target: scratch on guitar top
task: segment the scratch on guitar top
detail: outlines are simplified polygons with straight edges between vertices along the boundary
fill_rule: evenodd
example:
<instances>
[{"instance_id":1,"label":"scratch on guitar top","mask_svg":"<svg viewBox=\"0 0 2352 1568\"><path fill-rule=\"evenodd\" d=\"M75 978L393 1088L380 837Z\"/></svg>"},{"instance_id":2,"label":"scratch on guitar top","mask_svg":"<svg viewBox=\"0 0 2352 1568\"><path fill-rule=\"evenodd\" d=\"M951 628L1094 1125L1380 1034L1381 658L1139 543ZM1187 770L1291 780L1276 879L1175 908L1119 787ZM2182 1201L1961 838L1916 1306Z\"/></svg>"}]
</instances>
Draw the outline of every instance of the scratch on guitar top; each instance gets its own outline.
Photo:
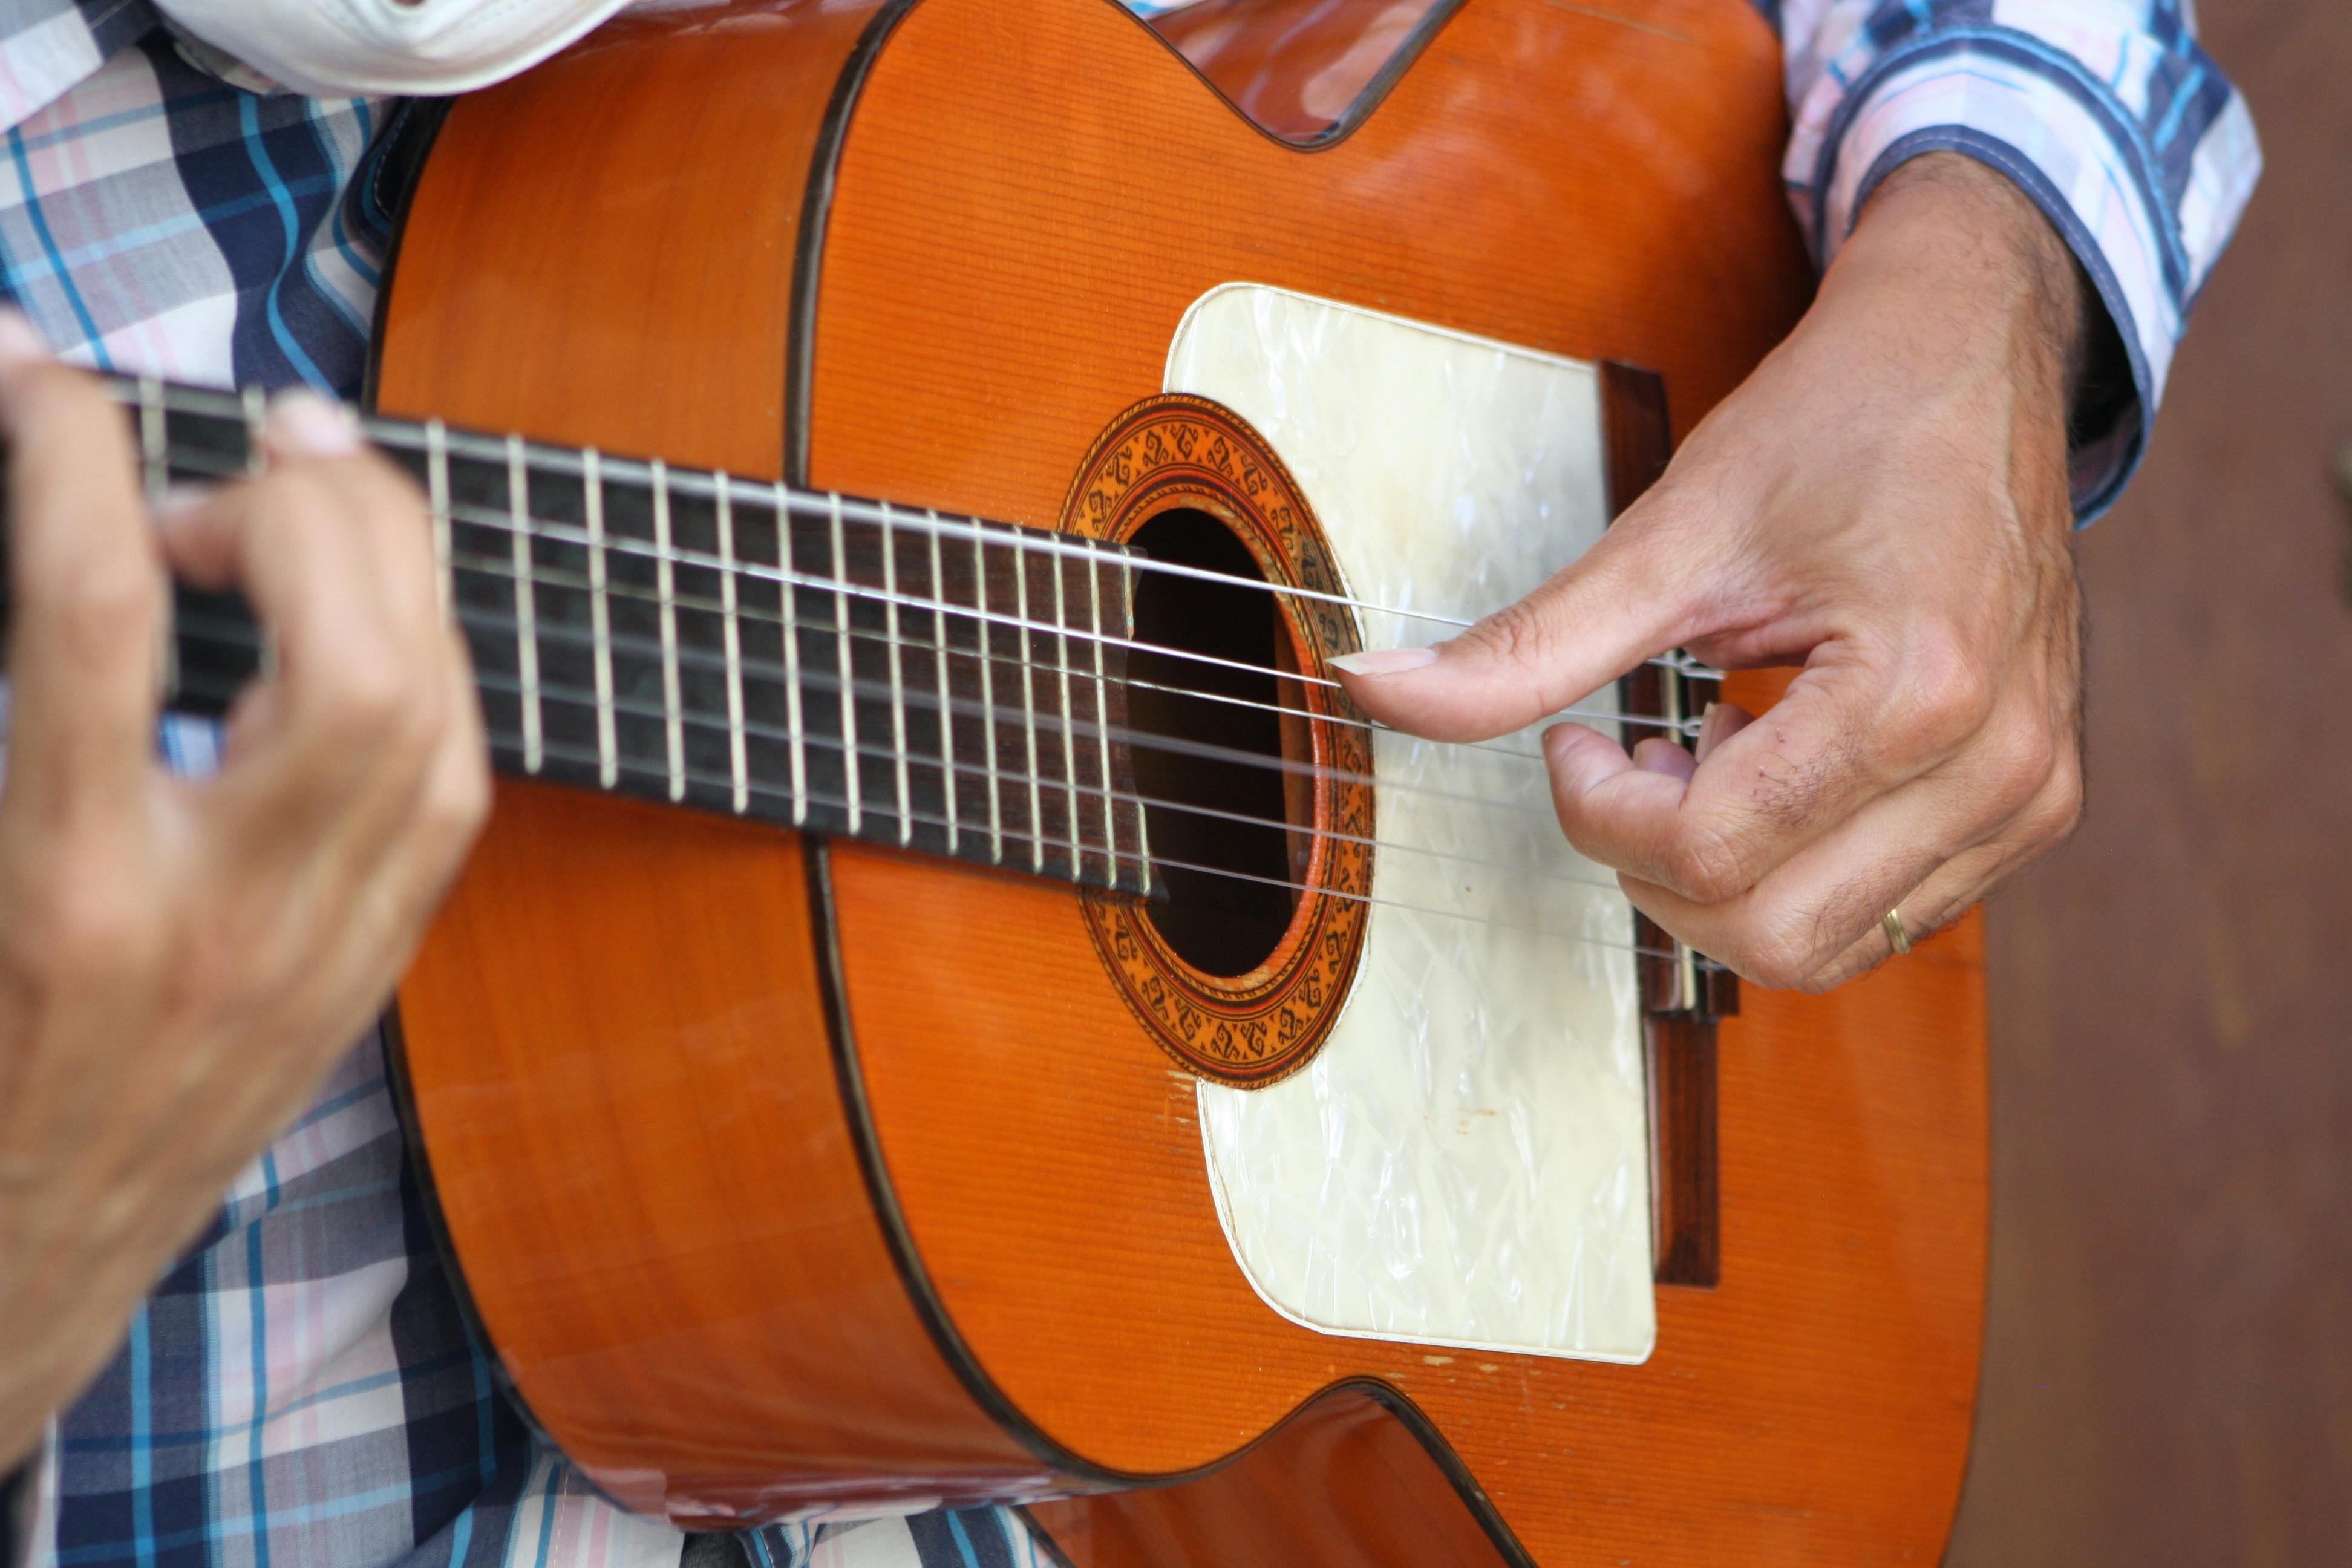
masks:
<instances>
[{"instance_id":1,"label":"scratch on guitar top","mask_svg":"<svg viewBox=\"0 0 2352 1568\"><path fill-rule=\"evenodd\" d=\"M1444 1366L1453 1364L1454 1358L1449 1356L1425 1355L1422 1358L1426 1364L1433 1366Z\"/></svg>"},{"instance_id":2,"label":"scratch on guitar top","mask_svg":"<svg viewBox=\"0 0 2352 1568\"><path fill-rule=\"evenodd\" d=\"M1560 9L1627 26L1679 42L1689 43L1694 41L1689 35L1641 21L1612 12L1572 3L1569 0L1547 0L1548 4Z\"/></svg>"},{"instance_id":3,"label":"scratch on guitar top","mask_svg":"<svg viewBox=\"0 0 2352 1568\"><path fill-rule=\"evenodd\" d=\"M1194 1126L1193 1118L1172 1108L1175 1104L1190 1100L1195 1090L1196 1079L1191 1073L1171 1068L1163 1070L1171 1082L1172 1091L1170 1100L1164 1104L1159 1115L1160 1123L1164 1126L1172 1121L1187 1127Z\"/></svg>"}]
</instances>

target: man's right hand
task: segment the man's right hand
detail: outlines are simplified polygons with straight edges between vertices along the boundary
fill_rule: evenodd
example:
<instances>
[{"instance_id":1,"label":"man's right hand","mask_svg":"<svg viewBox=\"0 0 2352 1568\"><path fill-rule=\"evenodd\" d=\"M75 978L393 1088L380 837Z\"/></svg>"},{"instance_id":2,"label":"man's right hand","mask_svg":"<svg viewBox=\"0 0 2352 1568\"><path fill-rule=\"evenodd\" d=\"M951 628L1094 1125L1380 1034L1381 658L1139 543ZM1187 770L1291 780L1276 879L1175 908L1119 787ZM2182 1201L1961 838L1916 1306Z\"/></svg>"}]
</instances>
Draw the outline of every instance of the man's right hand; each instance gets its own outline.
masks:
<instances>
[{"instance_id":1,"label":"man's right hand","mask_svg":"<svg viewBox=\"0 0 2352 1568\"><path fill-rule=\"evenodd\" d=\"M141 500L124 416L89 378L48 361L27 323L0 313L0 433L9 450L11 731L0 797L0 1474L11 1468L113 1352L132 1310L216 1205L236 1172L290 1121L383 1005L486 814L489 791L479 714L463 642L440 612L423 500L334 406L313 396L281 399L266 427L267 470L179 507L158 528ZM232 710L219 773L198 781L173 777L157 759L159 655L171 572L201 585L241 590L273 643L275 663Z\"/></svg>"},{"instance_id":2,"label":"man's right hand","mask_svg":"<svg viewBox=\"0 0 2352 1568\"><path fill-rule=\"evenodd\" d=\"M1797 328L1693 432L1664 475L1595 546L1528 595L1435 648L1370 651L1337 659L1349 693L1373 720L1441 741L1483 740L1556 713L1652 656L1677 647L1724 668L1803 666L1765 720L1723 704L1686 750L1670 737L1642 739L1631 753L1594 729L1567 721L1546 730L1544 748L1561 826L1579 852L1616 871L1629 900L1673 936L1763 985L1825 991L1889 958L1896 929L1916 938L1950 922L2072 831L2082 805L2080 615L2068 468L2067 410L2099 318L2096 299L2056 229L2010 177L1970 157L1937 152L1907 162L1882 181Z\"/></svg>"}]
</instances>

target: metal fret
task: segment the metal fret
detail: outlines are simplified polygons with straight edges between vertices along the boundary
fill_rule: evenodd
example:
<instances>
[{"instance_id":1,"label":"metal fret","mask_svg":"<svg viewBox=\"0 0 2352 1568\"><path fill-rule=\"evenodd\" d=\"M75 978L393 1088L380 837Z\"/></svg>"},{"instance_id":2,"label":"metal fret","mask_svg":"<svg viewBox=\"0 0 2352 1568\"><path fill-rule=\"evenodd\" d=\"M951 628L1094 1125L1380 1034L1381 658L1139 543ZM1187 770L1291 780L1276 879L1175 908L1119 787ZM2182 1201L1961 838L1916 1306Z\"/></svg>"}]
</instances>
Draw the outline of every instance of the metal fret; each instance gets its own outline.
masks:
<instances>
[{"instance_id":1,"label":"metal fret","mask_svg":"<svg viewBox=\"0 0 2352 1568\"><path fill-rule=\"evenodd\" d=\"M949 665L950 641L944 610L934 610L932 617L937 650L934 661L940 740L940 752L943 761L942 777L949 854L957 854L960 845L958 784L955 774L957 756L953 735ZM926 513L933 526L929 531L929 548L932 601L944 605L946 599L938 513L933 509Z\"/></svg>"},{"instance_id":2,"label":"metal fret","mask_svg":"<svg viewBox=\"0 0 2352 1568\"><path fill-rule=\"evenodd\" d=\"M1677 939L1673 942L1676 1010L1691 1014L1698 1009L1699 994L1696 953L1686 944ZM1662 669L1658 681L1663 718L1678 726L1685 716L1685 689L1682 677L1677 669Z\"/></svg>"},{"instance_id":3,"label":"metal fret","mask_svg":"<svg viewBox=\"0 0 2352 1568\"><path fill-rule=\"evenodd\" d=\"M247 386L240 393L240 405L246 437L246 470L248 476L259 476L266 468L266 457L261 438L267 415L266 396L258 386Z\"/></svg>"},{"instance_id":4,"label":"metal fret","mask_svg":"<svg viewBox=\"0 0 2352 1568\"><path fill-rule=\"evenodd\" d=\"M854 837L860 830L862 824L862 793L859 773L853 682L853 665L847 596L837 589L834 597L840 692L840 712L843 730L843 760L845 774L848 831ZM830 495L830 532L834 581L847 584L842 500L838 494Z\"/></svg>"},{"instance_id":5,"label":"metal fret","mask_svg":"<svg viewBox=\"0 0 2352 1568\"><path fill-rule=\"evenodd\" d=\"M259 477L267 471L267 457L261 436L267 421L267 405L264 393L258 386L247 386L238 395L246 444L245 467L247 477ZM265 632L259 653L259 669L265 678L274 676L278 668L277 642ZM177 690L178 679L175 651L172 668L166 671L172 689Z\"/></svg>"},{"instance_id":6,"label":"metal fret","mask_svg":"<svg viewBox=\"0 0 2352 1568\"><path fill-rule=\"evenodd\" d=\"M511 772L964 858L1092 885L1136 888L1139 836L1124 747L1108 741L1120 721L1119 547L856 498L826 496L506 436L481 437L433 421L366 420L362 427L414 476L425 501L437 609L471 641L499 766ZM141 489L151 499L188 479L226 479L273 458L268 401L117 376ZM268 659L264 631L211 605L173 645L190 662L184 701L205 711ZM1047 570L1087 570L1084 590L1057 574L1046 604L1031 557ZM770 494L779 531L774 551L756 537ZM1044 810L1058 784L1067 811L1067 831ZM823 684L840 680L837 722ZM911 529L921 535L907 563L898 555ZM1009 570L1015 605L995 602ZM1026 812L1005 798L1026 783ZM890 783L868 777L888 757ZM1079 714L1092 685L1093 724Z\"/></svg>"},{"instance_id":7,"label":"metal fret","mask_svg":"<svg viewBox=\"0 0 2352 1568\"><path fill-rule=\"evenodd\" d=\"M988 580L982 536L976 527L971 536L977 603L981 613L977 619L982 692L981 719L984 741L985 771L988 795L992 863L1002 864L1003 860L1003 832L1000 773L997 762L997 710L993 693L992 623L988 600Z\"/></svg>"},{"instance_id":8,"label":"metal fret","mask_svg":"<svg viewBox=\"0 0 2352 1568\"><path fill-rule=\"evenodd\" d=\"M248 476L258 477L267 470L267 458L261 438L267 417L267 403L262 390L257 386L247 386L240 393L240 405L245 428L246 447L246 469ZM260 650L259 668L265 677L274 676L278 668L276 641L265 634ZM177 684L177 674L173 671L173 685Z\"/></svg>"},{"instance_id":9,"label":"metal fret","mask_svg":"<svg viewBox=\"0 0 2352 1568\"><path fill-rule=\"evenodd\" d=\"M724 472L719 473L715 515L721 565L722 632L726 678L732 810L740 816L748 809L749 793L736 574L730 495Z\"/></svg>"},{"instance_id":10,"label":"metal fret","mask_svg":"<svg viewBox=\"0 0 2352 1568\"><path fill-rule=\"evenodd\" d=\"M1120 618L1123 637L1133 637L1135 596L1132 557L1123 553L1118 557L1121 594ZM1132 812L1137 860L1142 886L1149 888L1151 878L1147 813L1139 807ZM1114 883L1117 877L1117 864L1114 860L1112 868Z\"/></svg>"},{"instance_id":11,"label":"metal fret","mask_svg":"<svg viewBox=\"0 0 2352 1568\"><path fill-rule=\"evenodd\" d=\"M650 465L654 524L657 554L656 570L669 795L673 802L685 798L686 781L671 540L670 501L665 464L656 458Z\"/></svg>"},{"instance_id":12,"label":"metal fret","mask_svg":"<svg viewBox=\"0 0 2352 1568\"><path fill-rule=\"evenodd\" d=\"M791 534L789 491L780 481L773 486L773 504L781 581L780 593L790 754L792 819L795 828L806 824L808 797L796 595Z\"/></svg>"},{"instance_id":13,"label":"metal fret","mask_svg":"<svg viewBox=\"0 0 2352 1568\"><path fill-rule=\"evenodd\" d=\"M137 384L138 420L147 500L151 509L160 509L168 491L169 475L163 386L156 378L142 376ZM178 699L180 684L178 637L168 625L157 646L156 689L166 705ZM166 617L171 615L172 595L168 592L163 598Z\"/></svg>"},{"instance_id":14,"label":"metal fret","mask_svg":"<svg viewBox=\"0 0 2352 1568\"><path fill-rule=\"evenodd\" d=\"M429 516L435 558L436 595L445 618L454 616L453 548L446 429L439 419L431 419L425 426Z\"/></svg>"},{"instance_id":15,"label":"metal fret","mask_svg":"<svg viewBox=\"0 0 2352 1568\"><path fill-rule=\"evenodd\" d=\"M1074 711L1070 698L1069 642L1066 615L1064 557L1049 557L1049 568L1053 574L1055 625L1059 631L1056 647L1059 692L1058 715L1064 757L1067 829L1072 846L1070 874L1074 881L1082 875L1083 855L1076 757Z\"/></svg>"},{"instance_id":16,"label":"metal fret","mask_svg":"<svg viewBox=\"0 0 2352 1568\"><path fill-rule=\"evenodd\" d=\"M891 509L887 502L880 505L886 626L892 711L893 759L898 815L898 840L902 847L910 842L913 829L908 773L906 711L895 552L895 534Z\"/></svg>"},{"instance_id":17,"label":"metal fret","mask_svg":"<svg viewBox=\"0 0 2352 1568\"><path fill-rule=\"evenodd\" d=\"M593 662L600 784L609 790L616 782L618 771L614 706L606 562L603 520L603 491L596 448L583 449L583 485L589 561Z\"/></svg>"},{"instance_id":18,"label":"metal fret","mask_svg":"<svg viewBox=\"0 0 2352 1568\"><path fill-rule=\"evenodd\" d=\"M169 484L168 456L163 384L154 377L142 376L137 383L138 425L147 501L151 508L160 508L165 498Z\"/></svg>"},{"instance_id":19,"label":"metal fret","mask_svg":"<svg viewBox=\"0 0 2352 1568\"><path fill-rule=\"evenodd\" d=\"M1033 667L1034 661L1025 555L1016 546L1013 547L1013 575L1016 586L1016 615L1022 628L1020 662L1030 812L1028 834L1033 870L1043 871L1045 849Z\"/></svg>"},{"instance_id":20,"label":"metal fret","mask_svg":"<svg viewBox=\"0 0 2352 1568\"><path fill-rule=\"evenodd\" d=\"M521 695L525 773L536 775L543 766L544 753L536 623L534 581L529 522L527 458L524 442L519 435L508 436L508 477L519 673Z\"/></svg>"},{"instance_id":21,"label":"metal fret","mask_svg":"<svg viewBox=\"0 0 2352 1568\"><path fill-rule=\"evenodd\" d=\"M1100 773L1102 816L1109 879L1116 884L1118 874L1118 856L1111 756L1107 675L1104 649L1099 554L1093 539L1086 539L1090 553L1086 565L1088 585L1097 714L1097 749Z\"/></svg>"}]
</instances>

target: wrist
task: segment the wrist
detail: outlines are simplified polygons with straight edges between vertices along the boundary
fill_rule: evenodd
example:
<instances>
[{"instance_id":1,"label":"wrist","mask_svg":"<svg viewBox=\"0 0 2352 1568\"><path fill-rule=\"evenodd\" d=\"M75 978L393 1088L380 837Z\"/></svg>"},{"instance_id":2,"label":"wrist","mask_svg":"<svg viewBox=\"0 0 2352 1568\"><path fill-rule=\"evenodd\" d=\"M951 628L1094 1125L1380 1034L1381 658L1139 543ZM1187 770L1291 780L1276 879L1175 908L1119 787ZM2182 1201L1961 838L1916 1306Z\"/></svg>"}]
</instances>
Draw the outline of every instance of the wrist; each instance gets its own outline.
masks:
<instances>
[{"instance_id":1,"label":"wrist","mask_svg":"<svg viewBox=\"0 0 2352 1568\"><path fill-rule=\"evenodd\" d=\"M2094 325L2104 321L2080 266L2054 226L2016 184L1996 170L1959 153L1937 152L1908 160L1881 179L1822 281L1823 301L1862 299L1873 309L1897 312L1942 353L1991 349L2002 353L2025 382L2050 394L2062 420L2083 377L2095 339Z\"/></svg>"}]
</instances>

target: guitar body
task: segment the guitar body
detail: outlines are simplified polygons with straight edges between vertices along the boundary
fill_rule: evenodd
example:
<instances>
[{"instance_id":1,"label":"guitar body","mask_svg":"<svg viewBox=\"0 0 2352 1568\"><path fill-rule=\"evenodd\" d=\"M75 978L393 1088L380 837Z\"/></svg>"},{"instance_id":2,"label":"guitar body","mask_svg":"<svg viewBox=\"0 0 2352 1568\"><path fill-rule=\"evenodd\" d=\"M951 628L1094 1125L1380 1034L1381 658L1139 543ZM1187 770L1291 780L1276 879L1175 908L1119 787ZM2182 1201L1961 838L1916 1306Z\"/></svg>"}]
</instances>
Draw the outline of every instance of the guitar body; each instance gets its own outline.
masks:
<instances>
[{"instance_id":1,"label":"guitar body","mask_svg":"<svg viewBox=\"0 0 2352 1568\"><path fill-rule=\"evenodd\" d=\"M1193 1089L1115 986L1073 889L916 855L505 780L489 830L399 996L404 1071L436 1195L476 1307L532 1418L616 1499L701 1528L802 1513L1016 1500L1080 1568L1158 1564L1854 1563L1932 1560L1956 1502L1974 1399L1984 1265L1986 1116L1979 935L1974 921L1826 998L1752 993L1718 1037L1720 1283L1656 1289L1655 1351L1630 1365L1320 1334L1270 1309L1236 1265L1205 1170ZM520 80L456 104L412 203L388 296L376 394L382 409L1053 527L1097 437L1163 380L1185 312L1219 285L1245 280L1560 355L1655 368L1685 430L1786 333L1811 285L1776 173L1783 127L1776 41L1743 0L1473 0L1422 17L1318 143L1285 142L1232 105L1293 131L1316 84L1274 48L1226 41L1218 85L1108 0L764 0L625 18Z\"/></svg>"}]
</instances>

